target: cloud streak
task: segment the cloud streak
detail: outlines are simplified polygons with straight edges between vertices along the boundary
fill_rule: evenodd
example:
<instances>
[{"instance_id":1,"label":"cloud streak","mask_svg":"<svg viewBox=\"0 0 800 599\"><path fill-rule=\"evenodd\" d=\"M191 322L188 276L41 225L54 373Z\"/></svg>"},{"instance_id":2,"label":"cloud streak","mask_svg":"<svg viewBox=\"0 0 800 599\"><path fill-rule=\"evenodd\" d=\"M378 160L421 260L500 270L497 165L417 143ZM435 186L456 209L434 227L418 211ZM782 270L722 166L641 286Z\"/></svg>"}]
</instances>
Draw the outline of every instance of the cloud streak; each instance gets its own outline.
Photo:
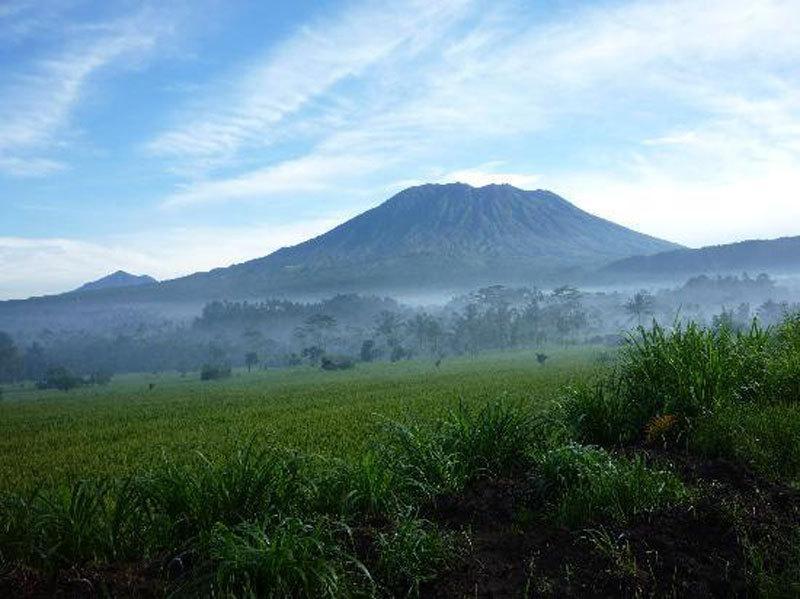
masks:
<instances>
[{"instance_id":1,"label":"cloud streak","mask_svg":"<svg viewBox=\"0 0 800 599\"><path fill-rule=\"evenodd\" d=\"M238 77L231 92L226 92L211 106L200 107L183 115L184 122L163 133L147 145L153 154L181 157L221 157L233 155L244 148L269 144L275 136L274 127L347 79L360 77L372 66L385 60L400 49L410 53L431 34L431 23L448 23L459 15L468 2L461 0L450 0L433 3L419 0L391 5L380 5L369 3L347 9L333 21L328 20L303 27L292 37L270 50L262 62L248 69Z\"/></svg>"},{"instance_id":2,"label":"cloud streak","mask_svg":"<svg viewBox=\"0 0 800 599\"><path fill-rule=\"evenodd\" d=\"M531 21L514 5L482 13L459 4L459 18L448 23L443 36L424 36L418 44L406 44L405 29L365 59L374 32L383 32L387 24L380 19L370 27L372 12L345 13L338 22L298 33L245 80L259 82L237 87L237 109L215 113L213 109L156 139L150 148L179 155L233 154L252 143L278 143L298 132L291 116L319 96L328 96L337 107L315 123L308 153L281 161L265 157L266 165L221 177L209 176L190 182L164 200L171 207L231 200L260 199L294 190L301 194L371 183L369 178L394 177L399 169L411 179L435 178L451 164L464 160L467 148L477 151L468 161L520 160L497 150L497 144L563 128L581 127L589 145L607 143L608 126L619 125L627 146L605 149L605 165L624 175L643 155L647 161L663 155L667 144L680 149L693 140L677 129L714 128L718 142L693 156L707 169L721 158L713 153L732 141L750 148L762 162L775 158L770 146L797 153L795 134L800 120L788 95L796 93L796 83L771 71L800 57L800 38L792 33L792 24L800 19L800 5L779 0L693 3L680 1L614 3L576 11L569 19L546 22ZM321 77L311 68L308 78L288 75L286 88L277 93L266 84L299 67L286 57L325 66L331 77ZM755 122L772 131L769 142L755 145L738 132L740 118ZM341 63L326 64L328 49L354 37L351 52L344 42ZM557 176L576 177L580 172L550 165L549 177L558 188ZM337 89L335 83L345 76L359 81L350 89ZM674 160L673 180L684 176L687 163ZM527 186L536 181L510 173L508 178ZM687 124L670 116L670 111L689 119ZM747 93L766 95L766 103ZM544 169L534 163L528 167L539 173ZM363 171L351 169L346 165L363 165ZM733 90L748 90L738 98ZM457 165L454 177L466 169ZM784 156L797 164L797 155Z\"/></svg>"},{"instance_id":3,"label":"cloud streak","mask_svg":"<svg viewBox=\"0 0 800 599\"><path fill-rule=\"evenodd\" d=\"M82 98L86 84L95 73L123 59L140 56L152 50L164 29L153 23L148 13L142 12L131 17L89 28L88 32L78 27L79 34L56 53L36 60L21 73L9 74L0 88L0 171L10 175L23 176L47 175L64 169L60 161L40 154L50 152L64 141L63 136L69 124L70 117Z\"/></svg>"}]
</instances>

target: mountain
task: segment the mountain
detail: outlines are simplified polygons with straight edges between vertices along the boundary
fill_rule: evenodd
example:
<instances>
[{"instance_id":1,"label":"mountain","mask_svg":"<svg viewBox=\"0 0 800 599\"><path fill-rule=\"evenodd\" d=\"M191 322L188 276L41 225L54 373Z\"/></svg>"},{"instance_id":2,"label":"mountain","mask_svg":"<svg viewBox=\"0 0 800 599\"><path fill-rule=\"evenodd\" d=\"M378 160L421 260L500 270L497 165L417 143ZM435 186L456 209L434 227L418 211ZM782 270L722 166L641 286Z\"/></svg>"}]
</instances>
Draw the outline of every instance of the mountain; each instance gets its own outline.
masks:
<instances>
[{"instance_id":1,"label":"mountain","mask_svg":"<svg viewBox=\"0 0 800 599\"><path fill-rule=\"evenodd\" d=\"M410 292L434 289L465 289L492 283L516 284L559 281L579 271L595 269L614 260L638 254L648 254L681 247L672 243L644 235L585 212L554 193L542 190L524 191L508 185L490 185L479 188L460 183L412 187L322 235L295 246L283 248L264 258L160 284L164 294L177 297L196 294L259 296L277 293L323 293L347 291Z\"/></svg>"},{"instance_id":2,"label":"mountain","mask_svg":"<svg viewBox=\"0 0 800 599\"><path fill-rule=\"evenodd\" d=\"M542 190L524 191L508 185L490 185L479 188L458 184L426 185L410 188L318 237L248 262L158 283L122 287L107 285L99 289L82 289L63 295L0 303L0 331L5 321L20 325L24 319L39 327L59 314L73 313L69 320L65 315L59 321L74 324L78 311L92 324L108 314L117 319L132 311L166 314L196 313L201 305L213 299L255 299L269 297L309 298L351 292L406 296L444 295L492 284L546 285L573 282L615 260L635 255L650 254L681 247L672 243L644 235L585 212L554 193Z\"/></svg>"},{"instance_id":3,"label":"mountain","mask_svg":"<svg viewBox=\"0 0 800 599\"><path fill-rule=\"evenodd\" d=\"M800 237L785 237L772 240L751 240L731 244L712 246L695 249L681 249L644 256L636 256L616 261L606 267L601 274L607 278L618 279L622 277L643 280L663 280L684 279L688 276L703 274L720 274L750 272L767 272L777 274L800 274Z\"/></svg>"},{"instance_id":4,"label":"mountain","mask_svg":"<svg viewBox=\"0 0 800 599\"><path fill-rule=\"evenodd\" d=\"M130 287L157 283L157 280L147 275L133 275L124 271L120 270L94 281L86 283L74 291L77 292L92 291L106 289Z\"/></svg>"}]
</instances>

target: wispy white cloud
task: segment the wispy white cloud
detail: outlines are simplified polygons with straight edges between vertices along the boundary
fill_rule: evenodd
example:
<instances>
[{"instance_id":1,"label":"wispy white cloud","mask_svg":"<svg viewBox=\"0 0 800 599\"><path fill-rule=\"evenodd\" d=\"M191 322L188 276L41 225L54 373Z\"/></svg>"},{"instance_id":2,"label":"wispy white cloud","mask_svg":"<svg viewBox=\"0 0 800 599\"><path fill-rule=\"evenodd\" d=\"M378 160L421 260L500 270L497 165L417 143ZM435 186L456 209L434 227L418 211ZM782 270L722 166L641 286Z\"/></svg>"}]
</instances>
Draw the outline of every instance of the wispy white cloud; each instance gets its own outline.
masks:
<instances>
[{"instance_id":1,"label":"wispy white cloud","mask_svg":"<svg viewBox=\"0 0 800 599\"><path fill-rule=\"evenodd\" d=\"M401 44L371 57L368 67L332 69L360 80L353 90L332 90L334 78L295 87L295 78L288 78L296 103L280 102L261 84L236 91L244 108L216 113L212 108L184 126L160 136L152 147L164 152L204 154L238 149L254 140L282 139L296 132L297 124L287 117L314 97L325 94L339 104L329 120L314 120L311 149L304 155L219 178L205 177L177 191L165 201L173 206L228 199L263 198L293 187L299 193L359 184L358 173L338 165L366 164L361 175L396 179L399 171L411 180L438 180L468 147L477 151L466 164L494 155L519 165L519 142L516 157L501 150L504 142L559 129L569 138L571 127L586 127L586 143L605 147L596 163L624 177L634 151L652 161L668 147L695 146L693 167L714 170L719 150L734 141L741 146L729 160L745 160L744 145L763 163L775 160L775 148L783 149L784 158L799 164L794 137L800 119L788 98L798 90L798 83L782 72L800 57L800 37L793 34L793 23L800 21L800 4L782 0L713 0L699 4L690 0L665 0L657 2L605 3L572 11L567 19L533 22L521 7L509 3L482 12L459 6L467 18L449 23L444 36L428 37L411 51ZM286 42L287 54L307 60L335 40L350 39L352 14L309 37L307 30ZM538 181L532 175L493 168L484 173L451 166L450 170L473 182L504 180L529 187ZM558 190L560 179L577 178L581 167L530 164L535 174L549 170L551 185ZM772 132L768 142L755 145L736 130L742 118ZM719 142L702 148L697 128L714 128ZM271 57L259 73L297 64ZM382 31L386 24L379 18L373 28L360 24L356 31ZM675 172L661 171L677 181L687 173L674 162ZM629 137L627 147L614 147L613 137ZM358 13L365 23L376 16L370 11ZM648 138L630 138L634 131ZM576 146L573 158L582 156Z\"/></svg>"},{"instance_id":2,"label":"wispy white cloud","mask_svg":"<svg viewBox=\"0 0 800 599\"><path fill-rule=\"evenodd\" d=\"M24 158L16 156L4 156L0 155L0 171L18 177L38 177L66 170L67 166L62 162L57 161L45 158L32 157Z\"/></svg>"},{"instance_id":3,"label":"wispy white cloud","mask_svg":"<svg viewBox=\"0 0 800 599\"><path fill-rule=\"evenodd\" d=\"M72 113L81 100L87 81L98 71L122 59L140 56L153 48L159 36L166 31L165 26L152 19L147 10L126 18L82 28L76 26L74 36L56 53L23 66L16 72L8 73L0 87L0 170L6 174L28 176L49 174L62 169L63 165L52 157L40 155L48 152L61 143Z\"/></svg>"},{"instance_id":4,"label":"wispy white cloud","mask_svg":"<svg viewBox=\"0 0 800 599\"><path fill-rule=\"evenodd\" d=\"M367 3L352 6L336 17L305 26L298 33L269 51L264 61L247 69L230 85L226 82L217 82L216 89L225 88L212 104L185 111L174 128L161 134L147 146L155 154L185 157L224 157L235 153L244 147L268 144L276 134L274 127L344 80L362 75L371 66L381 62L400 48L411 53L431 33L432 23L440 30L464 9L468 0L449 0L434 3L418 0L392 4Z\"/></svg>"},{"instance_id":5,"label":"wispy white cloud","mask_svg":"<svg viewBox=\"0 0 800 599\"><path fill-rule=\"evenodd\" d=\"M165 208L177 208L189 205L217 203L247 199L258 199L278 195L306 194L314 192L328 191L336 185L341 183L345 177L353 179L373 171L385 164L375 157L367 155L361 156L350 154L337 156L325 155L312 155L282 162L276 165L253 171L232 178L196 182L188 185L167 197L161 205Z\"/></svg>"}]
</instances>

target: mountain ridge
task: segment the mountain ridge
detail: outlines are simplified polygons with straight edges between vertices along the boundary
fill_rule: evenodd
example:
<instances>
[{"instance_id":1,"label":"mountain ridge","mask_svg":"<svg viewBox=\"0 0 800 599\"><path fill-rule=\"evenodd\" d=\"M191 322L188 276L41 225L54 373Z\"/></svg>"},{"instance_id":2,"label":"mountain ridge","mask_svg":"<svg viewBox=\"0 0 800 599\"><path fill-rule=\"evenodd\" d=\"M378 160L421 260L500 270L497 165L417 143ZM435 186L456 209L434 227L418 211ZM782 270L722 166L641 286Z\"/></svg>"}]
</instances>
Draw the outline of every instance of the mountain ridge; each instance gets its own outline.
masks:
<instances>
[{"instance_id":1,"label":"mountain ridge","mask_svg":"<svg viewBox=\"0 0 800 599\"><path fill-rule=\"evenodd\" d=\"M605 267L602 272L603 276L614 278L629 277L645 280L655 280L704 274L724 274L761 271L767 271L776 274L792 274L800 272L800 236L788 236L775 239L753 239L698 248L685 248L643 256L634 256L613 262Z\"/></svg>"}]
</instances>

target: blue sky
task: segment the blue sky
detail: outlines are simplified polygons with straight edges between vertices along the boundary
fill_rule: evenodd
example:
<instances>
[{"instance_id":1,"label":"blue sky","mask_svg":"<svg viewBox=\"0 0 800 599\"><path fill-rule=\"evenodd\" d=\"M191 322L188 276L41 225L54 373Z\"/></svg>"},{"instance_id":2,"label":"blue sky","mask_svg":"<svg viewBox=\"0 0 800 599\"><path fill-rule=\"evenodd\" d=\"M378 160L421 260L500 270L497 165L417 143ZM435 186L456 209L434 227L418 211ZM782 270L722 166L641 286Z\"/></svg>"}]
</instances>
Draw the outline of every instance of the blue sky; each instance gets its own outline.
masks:
<instances>
[{"instance_id":1,"label":"blue sky","mask_svg":"<svg viewBox=\"0 0 800 599\"><path fill-rule=\"evenodd\" d=\"M432 181L509 182L522 188L549 188L587 210L648 233L693 246L750 238L800 234L800 3L795 0L502 1L440 0L313 2L2 0L0 4L0 299L61 291L120 268L165 278L253 258L321 232L410 185Z\"/></svg>"}]
</instances>

